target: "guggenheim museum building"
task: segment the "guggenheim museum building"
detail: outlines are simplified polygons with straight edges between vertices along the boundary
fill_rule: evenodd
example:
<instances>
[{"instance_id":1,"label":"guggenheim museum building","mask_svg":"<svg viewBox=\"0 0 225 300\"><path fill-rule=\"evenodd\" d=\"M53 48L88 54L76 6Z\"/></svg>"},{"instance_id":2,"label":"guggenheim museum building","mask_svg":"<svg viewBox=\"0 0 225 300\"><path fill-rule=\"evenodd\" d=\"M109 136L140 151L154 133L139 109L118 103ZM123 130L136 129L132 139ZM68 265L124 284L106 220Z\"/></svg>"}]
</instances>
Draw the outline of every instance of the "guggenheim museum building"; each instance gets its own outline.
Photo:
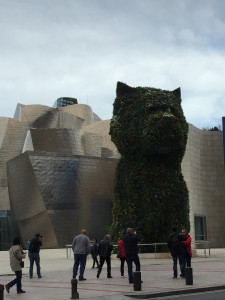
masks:
<instances>
[{"instance_id":1,"label":"guggenheim museum building","mask_svg":"<svg viewBox=\"0 0 225 300\"><path fill-rule=\"evenodd\" d=\"M18 104L13 118L0 117L0 250L8 250L10 246L14 235L20 234L24 242L30 239L36 232L42 233L44 248L59 248L71 243L74 236L79 233L81 228L86 228L90 238L102 238L112 220L112 209L114 193L114 179L116 166L120 155L111 140L109 134L110 120L101 120L95 113L90 106L83 104L78 104L76 99L64 97L58 99L52 107L41 105L28 105ZM182 163L182 171L189 191L191 235L194 242L203 241L210 241L211 247L225 247L225 180L223 131L209 131L199 129L189 123L188 141L185 154Z\"/></svg>"}]
</instances>

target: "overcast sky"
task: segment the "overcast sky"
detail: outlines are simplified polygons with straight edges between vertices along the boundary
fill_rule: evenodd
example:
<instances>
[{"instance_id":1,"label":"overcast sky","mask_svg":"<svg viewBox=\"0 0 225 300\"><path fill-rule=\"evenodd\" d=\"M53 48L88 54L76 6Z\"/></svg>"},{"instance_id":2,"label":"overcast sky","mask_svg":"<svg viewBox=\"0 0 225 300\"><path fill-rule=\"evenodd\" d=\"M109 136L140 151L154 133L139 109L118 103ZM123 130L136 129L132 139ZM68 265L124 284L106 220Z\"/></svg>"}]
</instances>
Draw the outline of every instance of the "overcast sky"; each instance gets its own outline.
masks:
<instances>
[{"instance_id":1,"label":"overcast sky","mask_svg":"<svg viewBox=\"0 0 225 300\"><path fill-rule=\"evenodd\" d=\"M103 119L111 119L117 80L132 86L145 86L171 90L181 87L182 97L182 105L187 121L199 128L216 126L221 124L221 117L225 115L225 0L219 0L0 0L0 94L1 100L0 116L13 117L17 103L28 104L41 104L51 106L57 98L64 96L77 98L79 103L89 104L97 115Z\"/></svg>"}]
</instances>

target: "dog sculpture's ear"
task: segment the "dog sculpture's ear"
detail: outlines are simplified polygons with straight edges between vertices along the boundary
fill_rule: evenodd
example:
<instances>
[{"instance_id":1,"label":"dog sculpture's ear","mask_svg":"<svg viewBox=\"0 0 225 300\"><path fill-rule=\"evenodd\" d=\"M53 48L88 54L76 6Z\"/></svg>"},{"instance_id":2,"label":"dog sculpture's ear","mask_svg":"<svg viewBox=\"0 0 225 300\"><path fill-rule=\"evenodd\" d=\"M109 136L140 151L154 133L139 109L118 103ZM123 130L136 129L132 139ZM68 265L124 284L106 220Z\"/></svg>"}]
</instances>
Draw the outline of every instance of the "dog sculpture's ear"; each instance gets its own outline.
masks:
<instances>
[{"instance_id":1,"label":"dog sculpture's ear","mask_svg":"<svg viewBox=\"0 0 225 300\"><path fill-rule=\"evenodd\" d=\"M171 92L181 101L181 91L180 87L178 88Z\"/></svg>"},{"instance_id":2,"label":"dog sculpture's ear","mask_svg":"<svg viewBox=\"0 0 225 300\"><path fill-rule=\"evenodd\" d=\"M117 82L116 95L117 97L122 96L125 94L128 94L133 92L134 90L135 89L131 87L126 84L121 82Z\"/></svg>"}]
</instances>

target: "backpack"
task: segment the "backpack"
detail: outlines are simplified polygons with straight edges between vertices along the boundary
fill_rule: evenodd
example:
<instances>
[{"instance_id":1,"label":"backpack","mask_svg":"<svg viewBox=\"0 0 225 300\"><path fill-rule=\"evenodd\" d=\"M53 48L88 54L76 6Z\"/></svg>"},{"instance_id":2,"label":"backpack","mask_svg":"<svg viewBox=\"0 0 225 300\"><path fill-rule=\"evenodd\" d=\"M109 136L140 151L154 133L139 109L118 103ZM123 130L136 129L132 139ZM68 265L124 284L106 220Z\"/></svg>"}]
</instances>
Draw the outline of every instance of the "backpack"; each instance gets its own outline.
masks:
<instances>
[{"instance_id":1,"label":"backpack","mask_svg":"<svg viewBox=\"0 0 225 300\"><path fill-rule=\"evenodd\" d=\"M172 242L171 244L171 248L176 249L174 248L179 248L181 245L181 243L178 235L177 234L175 235L171 238Z\"/></svg>"}]
</instances>

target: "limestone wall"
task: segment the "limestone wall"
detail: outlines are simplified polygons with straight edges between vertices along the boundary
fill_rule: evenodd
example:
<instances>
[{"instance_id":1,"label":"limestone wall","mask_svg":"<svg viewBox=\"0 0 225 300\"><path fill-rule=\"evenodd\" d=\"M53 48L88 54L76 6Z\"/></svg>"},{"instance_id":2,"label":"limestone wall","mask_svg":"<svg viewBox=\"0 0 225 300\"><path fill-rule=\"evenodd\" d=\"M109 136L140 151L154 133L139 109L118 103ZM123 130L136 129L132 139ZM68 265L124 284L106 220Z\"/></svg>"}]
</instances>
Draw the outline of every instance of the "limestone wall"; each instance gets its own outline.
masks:
<instances>
[{"instance_id":1,"label":"limestone wall","mask_svg":"<svg viewBox=\"0 0 225 300\"><path fill-rule=\"evenodd\" d=\"M190 208L191 234L193 241L195 236L194 223L194 216L199 215L206 216L207 224L207 238L211 243L211 247L225 247L225 241L224 219L225 209L225 178L223 154L223 139L222 132L216 131L204 131L197 128L190 124L189 129L188 141L184 159L183 157L182 168L183 174L189 190Z\"/></svg>"}]
</instances>

